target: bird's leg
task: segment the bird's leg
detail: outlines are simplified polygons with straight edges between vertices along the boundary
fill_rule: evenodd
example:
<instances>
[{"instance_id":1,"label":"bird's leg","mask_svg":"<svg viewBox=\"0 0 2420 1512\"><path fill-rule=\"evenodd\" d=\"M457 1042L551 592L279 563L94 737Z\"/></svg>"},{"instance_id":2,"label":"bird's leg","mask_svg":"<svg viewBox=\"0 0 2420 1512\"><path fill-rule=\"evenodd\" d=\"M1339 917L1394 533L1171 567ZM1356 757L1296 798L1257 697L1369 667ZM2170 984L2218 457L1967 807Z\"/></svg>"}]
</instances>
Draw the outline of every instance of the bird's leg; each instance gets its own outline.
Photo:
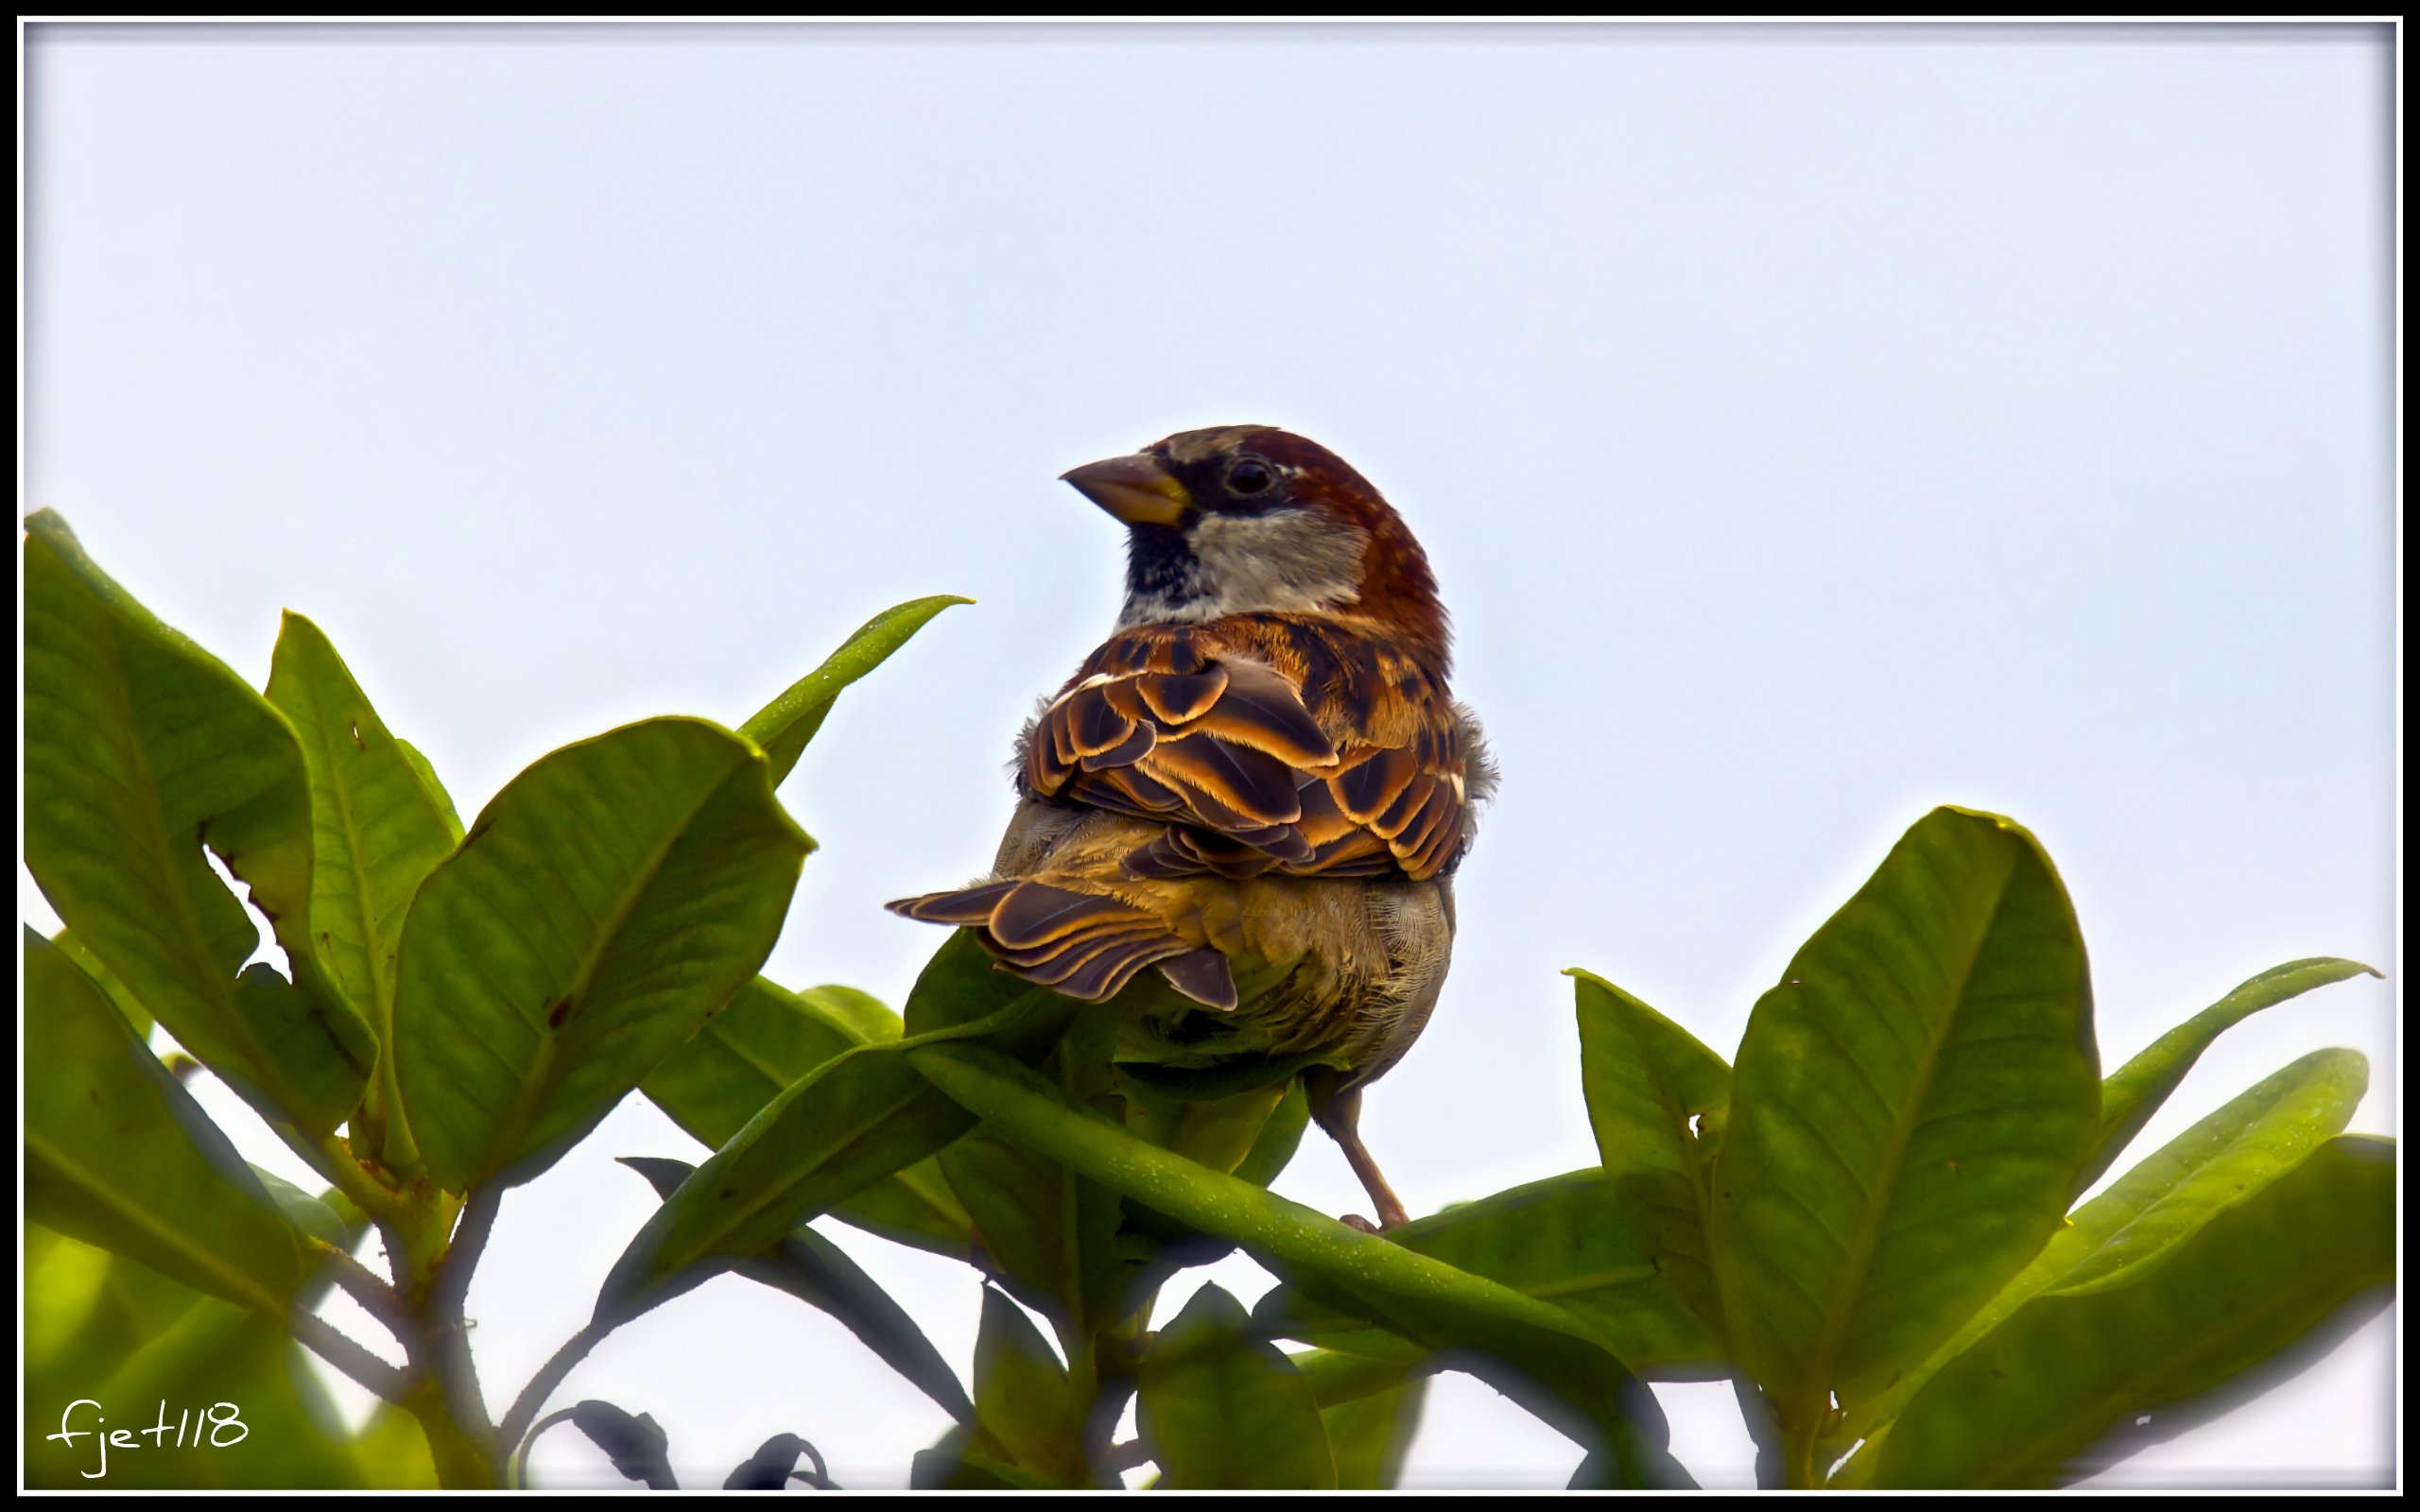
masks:
<instances>
[{"instance_id":1,"label":"bird's leg","mask_svg":"<svg viewBox=\"0 0 2420 1512\"><path fill-rule=\"evenodd\" d=\"M1410 1220L1357 1133L1358 1090L1339 1092L1335 1074L1323 1066L1305 1074L1305 1084L1313 1118L1337 1143L1377 1210L1378 1221L1374 1228L1356 1215L1346 1215L1341 1221L1365 1232L1376 1232L1403 1226Z\"/></svg>"}]
</instances>

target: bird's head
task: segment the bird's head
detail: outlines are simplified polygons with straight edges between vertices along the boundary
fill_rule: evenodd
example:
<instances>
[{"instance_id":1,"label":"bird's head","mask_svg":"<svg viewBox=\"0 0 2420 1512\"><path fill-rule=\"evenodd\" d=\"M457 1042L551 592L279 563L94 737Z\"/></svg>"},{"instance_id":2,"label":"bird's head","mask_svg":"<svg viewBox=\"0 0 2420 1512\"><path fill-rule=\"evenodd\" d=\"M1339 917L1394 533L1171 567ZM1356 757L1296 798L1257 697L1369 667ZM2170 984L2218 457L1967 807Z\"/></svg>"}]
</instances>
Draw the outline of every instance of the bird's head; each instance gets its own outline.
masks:
<instances>
[{"instance_id":1,"label":"bird's head","mask_svg":"<svg viewBox=\"0 0 2420 1512\"><path fill-rule=\"evenodd\" d=\"M1253 612L1338 613L1377 620L1443 673L1447 661L1448 628L1426 557L1400 517L1354 468L1318 443L1271 426L1239 425L1175 434L1136 453L1075 468L1062 477L1129 527L1128 593L1118 626L1196 622Z\"/></svg>"}]
</instances>

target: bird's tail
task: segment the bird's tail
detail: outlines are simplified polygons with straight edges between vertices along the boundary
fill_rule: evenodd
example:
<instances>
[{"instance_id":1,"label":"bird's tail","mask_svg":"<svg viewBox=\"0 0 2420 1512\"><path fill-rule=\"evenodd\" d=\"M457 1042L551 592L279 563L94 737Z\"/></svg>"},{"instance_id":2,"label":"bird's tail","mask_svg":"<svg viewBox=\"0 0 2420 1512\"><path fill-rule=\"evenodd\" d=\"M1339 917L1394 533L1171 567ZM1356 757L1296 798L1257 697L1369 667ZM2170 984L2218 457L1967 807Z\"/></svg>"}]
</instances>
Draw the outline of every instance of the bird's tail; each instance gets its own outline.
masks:
<instances>
[{"instance_id":1,"label":"bird's tail","mask_svg":"<svg viewBox=\"0 0 2420 1512\"><path fill-rule=\"evenodd\" d=\"M1233 1009L1238 996L1226 958L1214 949L1195 947L1170 930L1163 919L1114 897L1018 878L1004 881L890 902L886 907L909 919L973 928L1003 971L1080 1001L1098 1002L1114 996L1146 967L1155 967L1177 991L1214 1009Z\"/></svg>"}]
</instances>

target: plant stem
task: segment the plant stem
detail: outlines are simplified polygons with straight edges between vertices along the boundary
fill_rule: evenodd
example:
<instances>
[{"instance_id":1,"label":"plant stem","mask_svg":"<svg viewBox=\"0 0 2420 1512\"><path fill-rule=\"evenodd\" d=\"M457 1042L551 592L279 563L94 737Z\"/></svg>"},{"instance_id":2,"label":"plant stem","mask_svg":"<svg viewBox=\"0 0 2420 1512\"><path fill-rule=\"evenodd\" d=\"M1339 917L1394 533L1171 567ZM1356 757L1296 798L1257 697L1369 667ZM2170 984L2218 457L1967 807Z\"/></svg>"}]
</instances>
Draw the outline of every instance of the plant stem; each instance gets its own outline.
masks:
<instances>
[{"instance_id":1,"label":"plant stem","mask_svg":"<svg viewBox=\"0 0 2420 1512\"><path fill-rule=\"evenodd\" d=\"M609 1332L592 1321L559 1349L531 1379L507 1413L499 1429L499 1437L508 1450L523 1443L532 1432L530 1424L554 1390Z\"/></svg>"},{"instance_id":2,"label":"plant stem","mask_svg":"<svg viewBox=\"0 0 2420 1512\"><path fill-rule=\"evenodd\" d=\"M492 1462L501 1458L495 1447L496 1433L485 1407L469 1345L464 1307L471 1279L492 1231L501 1199L501 1189L486 1188L468 1194L450 1246L437 1264L426 1290L423 1313L433 1377L453 1423L469 1442L490 1446L486 1455ZM497 1465L490 1464L491 1484L499 1479Z\"/></svg>"},{"instance_id":3,"label":"plant stem","mask_svg":"<svg viewBox=\"0 0 2420 1512\"><path fill-rule=\"evenodd\" d=\"M394 1288L354 1257L350 1251L317 1240L314 1246L332 1266L336 1281L400 1341L407 1344L419 1333L419 1323Z\"/></svg>"},{"instance_id":4,"label":"plant stem","mask_svg":"<svg viewBox=\"0 0 2420 1512\"><path fill-rule=\"evenodd\" d=\"M502 1485L501 1468L487 1437L467 1432L458 1421L447 1389L435 1380L424 1379L401 1404L420 1422L426 1436L441 1486L444 1489L495 1489Z\"/></svg>"},{"instance_id":5,"label":"plant stem","mask_svg":"<svg viewBox=\"0 0 2420 1512\"><path fill-rule=\"evenodd\" d=\"M1816 1463L1816 1428L1810 1427L1786 1427L1784 1433L1784 1486L1794 1489L1820 1489L1823 1485Z\"/></svg>"},{"instance_id":6,"label":"plant stem","mask_svg":"<svg viewBox=\"0 0 2420 1512\"><path fill-rule=\"evenodd\" d=\"M340 1372L389 1403L404 1404L413 1390L411 1379L298 1303L286 1317L287 1331L295 1340L314 1351Z\"/></svg>"}]
</instances>

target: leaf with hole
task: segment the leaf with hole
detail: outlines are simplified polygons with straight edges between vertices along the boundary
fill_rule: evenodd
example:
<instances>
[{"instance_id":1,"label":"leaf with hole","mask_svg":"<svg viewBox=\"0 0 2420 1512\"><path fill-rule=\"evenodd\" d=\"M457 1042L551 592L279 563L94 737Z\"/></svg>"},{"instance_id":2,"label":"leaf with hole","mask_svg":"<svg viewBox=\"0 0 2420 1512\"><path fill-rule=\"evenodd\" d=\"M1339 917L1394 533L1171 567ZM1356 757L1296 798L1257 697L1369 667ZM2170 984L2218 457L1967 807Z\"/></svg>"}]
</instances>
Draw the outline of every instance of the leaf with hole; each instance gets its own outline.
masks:
<instances>
[{"instance_id":1,"label":"leaf with hole","mask_svg":"<svg viewBox=\"0 0 2420 1512\"><path fill-rule=\"evenodd\" d=\"M1621 1212L1663 1281L1704 1325L1694 1349L1668 1342L1655 1351L1659 1358L1715 1362L1720 1359L1720 1306L1707 1246L1705 1223L1712 1168L1728 1114L1732 1072L1720 1057L1683 1028L1614 984L1574 968L1583 1089L1602 1165Z\"/></svg>"},{"instance_id":2,"label":"leaf with hole","mask_svg":"<svg viewBox=\"0 0 2420 1512\"><path fill-rule=\"evenodd\" d=\"M320 972L307 926L313 868L310 797L302 748L284 715L216 659L156 619L86 557L62 520L46 509L29 518L25 551L25 860L62 921L181 1044L273 1120L319 1136L343 1122L356 1102L377 1053L369 1024ZM295 993L239 993L236 975L259 943L251 918L205 860L205 845L246 883L306 987Z\"/></svg>"}]
</instances>

